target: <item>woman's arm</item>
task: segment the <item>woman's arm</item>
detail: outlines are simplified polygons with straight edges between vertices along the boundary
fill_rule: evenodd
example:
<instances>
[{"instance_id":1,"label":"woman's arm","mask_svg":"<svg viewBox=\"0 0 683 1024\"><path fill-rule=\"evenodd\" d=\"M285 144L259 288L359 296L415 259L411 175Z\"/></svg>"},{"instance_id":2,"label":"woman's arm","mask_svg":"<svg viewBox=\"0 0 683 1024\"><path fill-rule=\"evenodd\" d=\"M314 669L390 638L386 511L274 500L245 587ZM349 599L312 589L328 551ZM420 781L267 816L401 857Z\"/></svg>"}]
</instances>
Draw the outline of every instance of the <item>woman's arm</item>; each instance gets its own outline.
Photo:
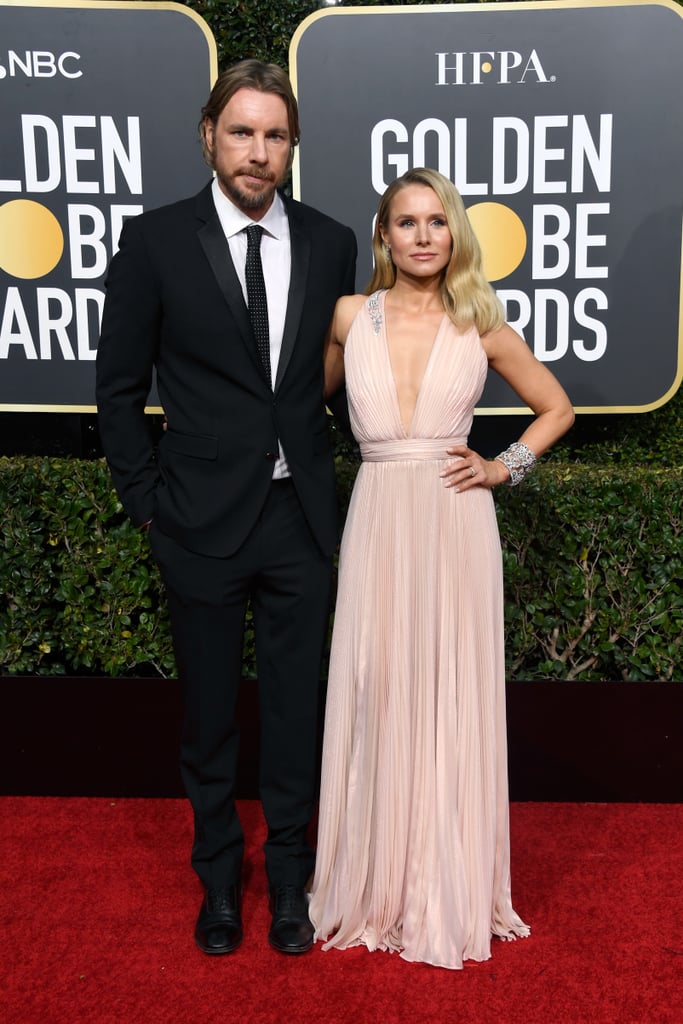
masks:
<instances>
[{"instance_id":1,"label":"woman's arm","mask_svg":"<svg viewBox=\"0 0 683 1024\"><path fill-rule=\"evenodd\" d=\"M362 295L342 296L337 302L332 320L325 343L324 352L324 396L326 400L338 391L344 383L344 347L352 322L360 308L366 300L366 296Z\"/></svg>"},{"instance_id":2,"label":"woman's arm","mask_svg":"<svg viewBox=\"0 0 683 1024\"><path fill-rule=\"evenodd\" d=\"M535 358L525 341L509 325L504 325L501 329L482 339L491 366L513 389L526 405L532 409L536 417L518 440L530 448L537 457L543 454L572 426L575 417L569 398L560 383L545 365Z\"/></svg>"},{"instance_id":3,"label":"woman's arm","mask_svg":"<svg viewBox=\"0 0 683 1024\"><path fill-rule=\"evenodd\" d=\"M518 439L537 458L550 448L574 423L574 412L566 392L546 366L536 359L523 338L507 324L499 329L482 337L482 343L488 358L489 366L507 382L521 399L535 414L535 418ZM461 491L473 486L491 487L510 480L510 470L498 459L486 460L466 446L454 446L448 453L462 457L460 461L447 468L442 475L446 478L446 486L455 486Z\"/></svg>"}]
</instances>

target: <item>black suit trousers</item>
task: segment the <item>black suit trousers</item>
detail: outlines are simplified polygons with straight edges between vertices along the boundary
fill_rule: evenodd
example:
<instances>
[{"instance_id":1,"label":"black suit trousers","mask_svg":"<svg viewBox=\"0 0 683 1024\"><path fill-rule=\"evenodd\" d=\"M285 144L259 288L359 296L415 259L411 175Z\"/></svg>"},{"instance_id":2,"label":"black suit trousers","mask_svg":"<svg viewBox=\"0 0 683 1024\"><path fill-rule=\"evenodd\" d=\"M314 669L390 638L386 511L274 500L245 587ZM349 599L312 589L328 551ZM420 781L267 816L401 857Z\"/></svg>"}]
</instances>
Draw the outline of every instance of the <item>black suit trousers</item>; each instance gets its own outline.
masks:
<instances>
[{"instance_id":1,"label":"black suit trousers","mask_svg":"<svg viewBox=\"0 0 683 1024\"><path fill-rule=\"evenodd\" d=\"M313 869L314 855L306 837L317 791L317 748L321 660L329 619L331 561L314 541L291 480L273 482L258 520L241 548L230 557L211 557L187 550L151 523L150 541L167 589L173 639L184 704L181 767L184 784L195 815L195 835L192 865L206 887L239 884L245 840L234 803L239 741L234 714L241 677L244 620L249 599L252 603L256 641L260 728L260 793L268 829L265 853L269 883L304 885Z\"/></svg>"}]
</instances>

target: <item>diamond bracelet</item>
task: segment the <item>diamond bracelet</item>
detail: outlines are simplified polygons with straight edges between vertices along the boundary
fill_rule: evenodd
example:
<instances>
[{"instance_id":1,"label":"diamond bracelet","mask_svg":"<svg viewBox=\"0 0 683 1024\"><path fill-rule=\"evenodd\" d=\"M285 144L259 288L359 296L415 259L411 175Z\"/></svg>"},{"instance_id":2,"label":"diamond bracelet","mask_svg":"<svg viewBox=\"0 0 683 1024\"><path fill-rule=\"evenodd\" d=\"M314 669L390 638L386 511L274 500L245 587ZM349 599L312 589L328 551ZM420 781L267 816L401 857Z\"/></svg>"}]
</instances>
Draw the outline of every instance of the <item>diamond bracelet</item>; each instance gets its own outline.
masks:
<instances>
[{"instance_id":1,"label":"diamond bracelet","mask_svg":"<svg viewBox=\"0 0 683 1024\"><path fill-rule=\"evenodd\" d=\"M496 460L501 461L506 467L510 473L509 486L517 486L533 468L537 460L533 452L523 442L513 442L507 449L496 456Z\"/></svg>"}]
</instances>

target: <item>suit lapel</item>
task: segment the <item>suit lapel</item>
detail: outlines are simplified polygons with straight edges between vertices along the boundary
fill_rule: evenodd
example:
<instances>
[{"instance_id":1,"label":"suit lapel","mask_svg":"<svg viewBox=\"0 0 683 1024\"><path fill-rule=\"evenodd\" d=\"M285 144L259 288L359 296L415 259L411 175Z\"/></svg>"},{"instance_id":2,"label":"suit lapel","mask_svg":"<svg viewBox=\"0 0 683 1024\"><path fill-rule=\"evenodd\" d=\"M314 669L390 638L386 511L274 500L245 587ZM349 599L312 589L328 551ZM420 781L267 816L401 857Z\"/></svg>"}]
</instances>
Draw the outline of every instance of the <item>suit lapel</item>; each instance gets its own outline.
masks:
<instances>
[{"instance_id":1,"label":"suit lapel","mask_svg":"<svg viewBox=\"0 0 683 1024\"><path fill-rule=\"evenodd\" d=\"M215 209L209 184L197 197L196 214L201 222L198 232L198 238L222 293L234 319L254 365L262 377L263 371L258 359L247 308L240 283L231 257L230 250ZM289 291L282 343L275 386L276 391L281 383L292 355L299 329L305 300L310 257L310 240L297 206L284 198L290 227L291 266Z\"/></svg>"},{"instance_id":2,"label":"suit lapel","mask_svg":"<svg viewBox=\"0 0 683 1024\"><path fill-rule=\"evenodd\" d=\"M262 377L263 371L259 362L254 342L250 319L241 286L234 267L228 243L215 210L210 186L198 195L197 214L202 223L198 232L198 238L222 293L227 303L250 356Z\"/></svg>"},{"instance_id":3,"label":"suit lapel","mask_svg":"<svg viewBox=\"0 0 683 1024\"><path fill-rule=\"evenodd\" d=\"M297 207L285 199L290 228L291 264L290 283L282 343L275 386L275 392L280 386L293 352L300 325L305 298L310 256L310 239L300 217Z\"/></svg>"}]
</instances>

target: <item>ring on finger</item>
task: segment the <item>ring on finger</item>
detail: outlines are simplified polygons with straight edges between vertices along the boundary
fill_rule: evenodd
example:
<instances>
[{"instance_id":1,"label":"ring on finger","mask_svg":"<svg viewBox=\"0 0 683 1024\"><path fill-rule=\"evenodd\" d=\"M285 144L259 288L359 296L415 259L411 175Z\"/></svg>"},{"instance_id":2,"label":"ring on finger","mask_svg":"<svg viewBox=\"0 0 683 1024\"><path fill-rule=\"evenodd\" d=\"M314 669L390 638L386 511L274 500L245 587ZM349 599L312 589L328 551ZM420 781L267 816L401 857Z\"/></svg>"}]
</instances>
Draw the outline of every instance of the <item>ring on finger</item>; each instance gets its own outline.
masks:
<instances>
[{"instance_id":1,"label":"ring on finger","mask_svg":"<svg viewBox=\"0 0 683 1024\"><path fill-rule=\"evenodd\" d=\"M476 474L476 470L474 466L471 466L470 468L471 472L471 476L474 477Z\"/></svg>"}]
</instances>

